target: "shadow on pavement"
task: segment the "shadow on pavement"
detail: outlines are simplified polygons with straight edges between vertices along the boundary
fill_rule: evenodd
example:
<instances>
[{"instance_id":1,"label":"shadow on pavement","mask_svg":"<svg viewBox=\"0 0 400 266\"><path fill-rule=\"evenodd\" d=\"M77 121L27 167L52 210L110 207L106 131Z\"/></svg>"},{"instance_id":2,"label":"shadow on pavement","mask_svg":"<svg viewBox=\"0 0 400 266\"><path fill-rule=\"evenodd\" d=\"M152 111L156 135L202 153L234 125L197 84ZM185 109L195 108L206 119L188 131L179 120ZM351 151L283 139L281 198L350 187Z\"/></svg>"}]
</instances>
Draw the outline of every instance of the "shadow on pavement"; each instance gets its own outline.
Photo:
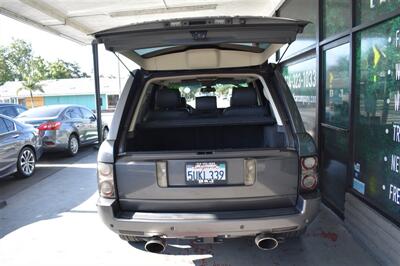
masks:
<instances>
[{"instance_id":1,"label":"shadow on pavement","mask_svg":"<svg viewBox=\"0 0 400 266\"><path fill-rule=\"evenodd\" d=\"M5 201L9 198L16 194L37 183L64 168L64 166L58 166L61 164L71 164L96 151L93 146L85 146L87 147L82 147L78 154L74 157L70 157L62 152L57 152L45 153L40 159L37 164L37 168L34 175L32 177L24 179L16 178L13 174L6 177L0 178L0 202ZM41 165L53 165L50 167L41 167Z\"/></svg>"},{"instance_id":2,"label":"shadow on pavement","mask_svg":"<svg viewBox=\"0 0 400 266\"><path fill-rule=\"evenodd\" d=\"M97 191L95 158L97 153L92 147L86 147L78 155L72 158L63 157L62 155L48 154L39 162L37 172L33 178L22 180L10 180L2 181L1 186L1 190L6 190L4 193L10 196L6 198L8 204L0 210L0 238L17 229L24 226L38 221L60 217L59 214L70 210L79 205L91 197ZM57 167L52 167L53 163Z\"/></svg>"}]
</instances>

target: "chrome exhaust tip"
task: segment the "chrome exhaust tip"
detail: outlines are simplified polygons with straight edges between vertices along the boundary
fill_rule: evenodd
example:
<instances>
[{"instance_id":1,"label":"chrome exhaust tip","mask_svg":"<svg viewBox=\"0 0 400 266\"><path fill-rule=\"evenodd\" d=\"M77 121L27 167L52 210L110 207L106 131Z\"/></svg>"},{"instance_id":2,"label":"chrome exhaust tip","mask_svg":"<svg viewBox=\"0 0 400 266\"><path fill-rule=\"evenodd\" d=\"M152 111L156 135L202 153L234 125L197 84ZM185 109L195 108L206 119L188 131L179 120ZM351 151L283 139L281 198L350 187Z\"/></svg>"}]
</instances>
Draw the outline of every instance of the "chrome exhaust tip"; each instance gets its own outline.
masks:
<instances>
[{"instance_id":1,"label":"chrome exhaust tip","mask_svg":"<svg viewBox=\"0 0 400 266\"><path fill-rule=\"evenodd\" d=\"M146 242L144 247L146 251L153 253L160 253L164 252L166 247L166 240L158 237L153 237L148 241Z\"/></svg>"},{"instance_id":2,"label":"chrome exhaust tip","mask_svg":"<svg viewBox=\"0 0 400 266\"><path fill-rule=\"evenodd\" d=\"M260 234L256 236L255 241L256 244L259 249L264 250L272 250L278 247L279 243L277 239L271 235L267 234Z\"/></svg>"}]
</instances>

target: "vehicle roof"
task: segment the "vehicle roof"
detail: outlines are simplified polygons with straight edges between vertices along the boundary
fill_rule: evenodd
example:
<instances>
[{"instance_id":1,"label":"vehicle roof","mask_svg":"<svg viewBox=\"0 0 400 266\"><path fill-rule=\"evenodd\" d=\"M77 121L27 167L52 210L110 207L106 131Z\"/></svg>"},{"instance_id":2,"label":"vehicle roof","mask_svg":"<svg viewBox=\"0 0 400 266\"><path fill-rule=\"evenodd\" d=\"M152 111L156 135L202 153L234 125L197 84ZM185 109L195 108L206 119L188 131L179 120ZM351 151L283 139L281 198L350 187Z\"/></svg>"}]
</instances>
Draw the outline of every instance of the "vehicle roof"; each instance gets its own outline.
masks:
<instances>
[{"instance_id":1,"label":"vehicle roof","mask_svg":"<svg viewBox=\"0 0 400 266\"><path fill-rule=\"evenodd\" d=\"M61 108L76 107L80 107L88 109L90 109L85 106L76 104L51 104L53 105L49 105L34 107L37 108Z\"/></svg>"},{"instance_id":2,"label":"vehicle roof","mask_svg":"<svg viewBox=\"0 0 400 266\"><path fill-rule=\"evenodd\" d=\"M21 107L26 108L26 107L20 104L8 103L0 103L0 107L7 106L17 106Z\"/></svg>"}]
</instances>

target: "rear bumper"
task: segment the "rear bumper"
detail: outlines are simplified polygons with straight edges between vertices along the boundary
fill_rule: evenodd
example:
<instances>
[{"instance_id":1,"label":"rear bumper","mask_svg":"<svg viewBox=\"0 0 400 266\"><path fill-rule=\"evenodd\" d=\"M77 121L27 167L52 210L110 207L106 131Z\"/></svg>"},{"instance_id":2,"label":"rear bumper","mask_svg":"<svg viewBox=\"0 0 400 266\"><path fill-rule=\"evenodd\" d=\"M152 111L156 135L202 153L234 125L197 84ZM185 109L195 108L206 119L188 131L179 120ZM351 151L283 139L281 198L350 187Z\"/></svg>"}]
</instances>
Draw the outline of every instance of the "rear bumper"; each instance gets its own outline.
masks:
<instances>
[{"instance_id":1,"label":"rear bumper","mask_svg":"<svg viewBox=\"0 0 400 266\"><path fill-rule=\"evenodd\" d=\"M191 238L214 237L222 237L226 238L255 235L266 232L277 234L287 233L304 229L310 223L314 220L319 211L320 199L319 195L314 195L307 198L299 197L296 208L276 210L278 212L271 212L267 215L268 211L244 211L213 213L146 213L142 212L130 213L119 213L118 201L114 199L99 198L97 205L99 214L104 222L111 230L120 235L128 235L141 237L162 236L169 238ZM259 215L246 215L251 212ZM266 213L265 216L259 214Z\"/></svg>"},{"instance_id":2,"label":"rear bumper","mask_svg":"<svg viewBox=\"0 0 400 266\"><path fill-rule=\"evenodd\" d=\"M62 151L67 149L68 147L68 141L67 134L64 132L57 130L54 130L50 131L45 131L45 133L43 137L42 136L43 147L44 151Z\"/></svg>"}]
</instances>

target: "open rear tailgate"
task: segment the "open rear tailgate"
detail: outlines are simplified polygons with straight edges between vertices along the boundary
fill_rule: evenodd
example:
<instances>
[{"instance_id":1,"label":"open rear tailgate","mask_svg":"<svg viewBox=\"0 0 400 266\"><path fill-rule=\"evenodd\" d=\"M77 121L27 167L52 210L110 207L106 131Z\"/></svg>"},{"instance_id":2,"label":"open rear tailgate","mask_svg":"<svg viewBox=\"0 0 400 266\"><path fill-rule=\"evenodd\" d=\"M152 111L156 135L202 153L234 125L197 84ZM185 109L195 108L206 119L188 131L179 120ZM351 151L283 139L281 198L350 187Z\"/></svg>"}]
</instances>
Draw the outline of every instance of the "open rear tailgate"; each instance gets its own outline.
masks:
<instances>
[{"instance_id":1,"label":"open rear tailgate","mask_svg":"<svg viewBox=\"0 0 400 266\"><path fill-rule=\"evenodd\" d=\"M302 32L308 22L304 21L271 17L208 17L207 18L179 19L142 23L98 32L94 34L95 38L109 50L115 52L119 52L132 60L146 70L160 70L227 67L233 67L257 65L265 61L284 44L293 42L297 34ZM213 58L219 58L214 65L203 65L191 67L192 62L180 65L163 66L163 62L179 61L183 62L189 56L195 61L207 57L207 62ZM194 54L193 50L198 50Z\"/></svg>"}]
</instances>

